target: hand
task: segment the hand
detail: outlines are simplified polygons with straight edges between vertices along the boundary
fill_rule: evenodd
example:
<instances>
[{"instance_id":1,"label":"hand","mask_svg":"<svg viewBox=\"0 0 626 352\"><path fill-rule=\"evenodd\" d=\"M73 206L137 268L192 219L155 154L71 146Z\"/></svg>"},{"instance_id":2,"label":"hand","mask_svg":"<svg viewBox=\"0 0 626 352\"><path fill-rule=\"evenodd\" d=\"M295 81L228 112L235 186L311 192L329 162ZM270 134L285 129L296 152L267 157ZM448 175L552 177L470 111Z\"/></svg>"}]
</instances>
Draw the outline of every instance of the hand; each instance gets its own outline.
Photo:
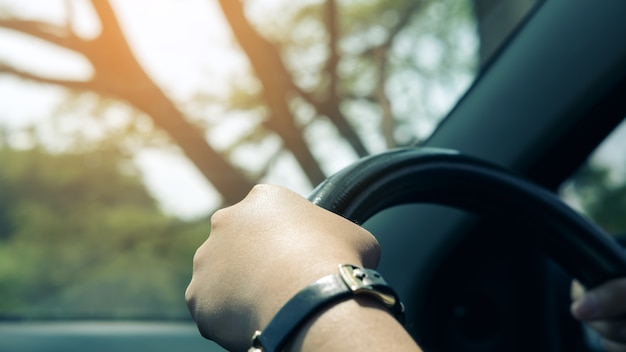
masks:
<instances>
[{"instance_id":1,"label":"hand","mask_svg":"<svg viewBox=\"0 0 626 352\"><path fill-rule=\"evenodd\" d=\"M255 187L244 200L233 206L216 212L213 216L210 236L199 248L194 257L193 277L186 291L187 304L203 336L213 340L229 350L246 350L250 345L252 333L266 326L274 315L290 298L307 285L324 276L336 272L338 264L348 263L373 268L378 264L380 251L376 240L369 232L349 221L321 208L292 192L280 187L264 185Z\"/></svg>"},{"instance_id":2,"label":"hand","mask_svg":"<svg viewBox=\"0 0 626 352\"><path fill-rule=\"evenodd\" d=\"M588 323L588 325L598 332L602 338L602 344L604 351L611 352L626 351L626 278L623 278L610 281L586 293L580 284L574 282L572 288L572 295L575 300L572 304L571 310L575 318Z\"/></svg>"}]
</instances>

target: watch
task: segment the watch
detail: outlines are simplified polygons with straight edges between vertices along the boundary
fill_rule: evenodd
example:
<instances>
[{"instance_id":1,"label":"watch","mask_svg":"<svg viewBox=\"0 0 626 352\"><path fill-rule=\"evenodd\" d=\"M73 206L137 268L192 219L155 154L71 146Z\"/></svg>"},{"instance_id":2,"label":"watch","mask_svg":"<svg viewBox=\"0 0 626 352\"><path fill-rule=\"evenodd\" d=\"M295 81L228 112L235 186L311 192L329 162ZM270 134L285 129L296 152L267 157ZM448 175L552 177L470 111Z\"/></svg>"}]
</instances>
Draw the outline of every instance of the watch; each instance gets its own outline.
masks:
<instances>
[{"instance_id":1,"label":"watch","mask_svg":"<svg viewBox=\"0 0 626 352\"><path fill-rule=\"evenodd\" d=\"M307 319L323 308L335 302L358 295L368 295L376 299L389 309L400 322L404 325L404 307L395 291L389 286L379 273L373 270L349 264L339 265L337 273L326 276L316 281L302 290L290 299L278 312L262 332L256 331L252 339L252 346L247 352L277 352L284 348L292 334L305 324Z\"/></svg>"}]
</instances>

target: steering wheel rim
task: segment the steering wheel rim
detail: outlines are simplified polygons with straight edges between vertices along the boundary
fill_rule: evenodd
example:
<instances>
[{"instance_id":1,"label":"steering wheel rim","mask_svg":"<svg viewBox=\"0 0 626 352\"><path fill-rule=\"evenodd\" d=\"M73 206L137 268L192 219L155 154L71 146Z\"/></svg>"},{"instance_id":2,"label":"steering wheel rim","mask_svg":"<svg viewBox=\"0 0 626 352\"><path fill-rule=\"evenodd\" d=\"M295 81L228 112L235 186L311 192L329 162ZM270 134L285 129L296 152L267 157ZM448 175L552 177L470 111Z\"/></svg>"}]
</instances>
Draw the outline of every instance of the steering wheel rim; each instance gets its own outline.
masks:
<instances>
[{"instance_id":1,"label":"steering wheel rim","mask_svg":"<svg viewBox=\"0 0 626 352\"><path fill-rule=\"evenodd\" d=\"M308 199L315 204L340 215L358 224L362 223L380 211L398 205L412 203L430 203L448 206L485 215L496 215L506 217L511 221L521 221L534 228L543 229L543 231L531 232L523 240L528 240L537 248L547 254L589 289L612 279L626 275L626 260L619 245L599 227L573 210L552 193L499 167L451 150L428 148L401 148L364 158L330 177L313 190Z\"/></svg>"},{"instance_id":2,"label":"steering wheel rim","mask_svg":"<svg viewBox=\"0 0 626 352\"><path fill-rule=\"evenodd\" d=\"M448 206L484 215L505 217L507 221L520 223L524 229L528 229L528 236L519 236L514 240L523 241L548 255L587 287L592 288L609 280L626 275L626 259L620 246L601 229L565 204L554 194L499 167L451 150L428 148L403 148L364 158L330 177L316 188L309 196L309 200L360 225L377 213L393 206L411 203L429 203ZM412 322L432 333L432 327L420 316L417 321ZM424 306L422 302L417 302L417 306ZM553 329L547 325L544 329Z\"/></svg>"}]
</instances>

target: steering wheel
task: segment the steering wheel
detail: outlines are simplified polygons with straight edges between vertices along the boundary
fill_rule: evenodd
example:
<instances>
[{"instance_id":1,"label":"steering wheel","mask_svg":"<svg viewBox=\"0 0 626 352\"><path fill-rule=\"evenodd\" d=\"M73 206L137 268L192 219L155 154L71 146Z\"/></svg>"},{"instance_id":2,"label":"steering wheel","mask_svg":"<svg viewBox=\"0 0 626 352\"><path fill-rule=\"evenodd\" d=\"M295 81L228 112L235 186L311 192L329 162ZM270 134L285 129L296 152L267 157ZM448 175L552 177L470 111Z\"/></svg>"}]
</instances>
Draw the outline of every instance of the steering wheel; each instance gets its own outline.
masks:
<instances>
[{"instance_id":1,"label":"steering wheel","mask_svg":"<svg viewBox=\"0 0 626 352\"><path fill-rule=\"evenodd\" d=\"M381 210L398 205L413 203L429 203L448 206L484 215L502 217L513 223L519 223L529 230L524 238L516 238L515 241L527 241L530 246L546 254L589 289L612 279L626 276L626 261L620 246L597 226L573 210L552 193L501 168L477 159L450 150L427 148L404 148L390 151L362 159L332 176L318 186L309 196L309 200L360 225Z\"/></svg>"}]
</instances>

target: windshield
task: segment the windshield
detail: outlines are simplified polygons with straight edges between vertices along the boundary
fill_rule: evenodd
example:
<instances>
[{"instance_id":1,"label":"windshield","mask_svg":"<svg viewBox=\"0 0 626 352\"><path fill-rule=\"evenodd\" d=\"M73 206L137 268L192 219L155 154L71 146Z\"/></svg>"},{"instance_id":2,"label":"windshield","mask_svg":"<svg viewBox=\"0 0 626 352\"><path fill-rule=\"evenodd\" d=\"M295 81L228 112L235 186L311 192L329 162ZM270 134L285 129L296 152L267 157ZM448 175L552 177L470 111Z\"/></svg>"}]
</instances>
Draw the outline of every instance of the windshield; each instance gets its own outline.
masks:
<instances>
[{"instance_id":1,"label":"windshield","mask_svg":"<svg viewBox=\"0 0 626 352\"><path fill-rule=\"evenodd\" d=\"M305 195L323 179L358 158L400 146L413 145L425 139L531 7L534 1L502 2L493 6L490 1L249 1L174 1L90 2L2 0L0 10L0 196L0 319L189 319L182 296L190 276L193 251L209 234L209 216L215 209L239 201L256 182L281 184Z\"/></svg>"},{"instance_id":2,"label":"windshield","mask_svg":"<svg viewBox=\"0 0 626 352\"><path fill-rule=\"evenodd\" d=\"M560 194L563 200L592 220L608 233L622 239L626 239L626 219L623 215L626 211L626 175L624 149L624 138L626 134L626 120L623 120L605 139L594 151L576 173L574 174L561 185Z\"/></svg>"}]
</instances>

